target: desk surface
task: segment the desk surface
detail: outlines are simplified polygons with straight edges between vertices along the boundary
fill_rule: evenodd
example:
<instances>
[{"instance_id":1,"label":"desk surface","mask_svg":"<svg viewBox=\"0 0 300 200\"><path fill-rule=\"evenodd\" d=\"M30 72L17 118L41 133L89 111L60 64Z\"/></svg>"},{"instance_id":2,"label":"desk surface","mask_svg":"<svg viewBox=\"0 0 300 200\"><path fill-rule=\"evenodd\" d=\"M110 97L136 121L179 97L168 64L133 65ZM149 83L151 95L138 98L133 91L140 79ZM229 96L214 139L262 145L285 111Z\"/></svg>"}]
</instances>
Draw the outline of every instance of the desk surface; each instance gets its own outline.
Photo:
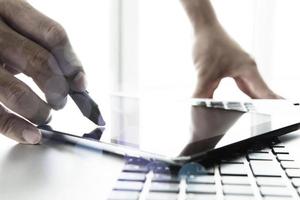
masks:
<instances>
[{"instance_id":1,"label":"desk surface","mask_svg":"<svg viewBox=\"0 0 300 200\"><path fill-rule=\"evenodd\" d=\"M0 199L3 200L45 200L49 199L62 200L70 199L74 200L79 199L106 199L122 168L123 164L123 159L94 150L85 149L85 148L72 145L68 145L57 142L44 139L42 144L34 146L18 144L0 135Z\"/></svg>"},{"instance_id":2,"label":"desk surface","mask_svg":"<svg viewBox=\"0 0 300 200\"><path fill-rule=\"evenodd\" d=\"M95 199L99 200L106 199L110 192L123 166L124 162L122 158L114 156L110 154L105 154L98 150L93 150L77 146L65 144L58 142L44 139L42 144L34 146L28 145L21 145L0 135L0 200L7 200L69 200L86 199L91 200ZM281 137L282 141L297 153L300 140L300 130L291 134Z\"/></svg>"}]
</instances>

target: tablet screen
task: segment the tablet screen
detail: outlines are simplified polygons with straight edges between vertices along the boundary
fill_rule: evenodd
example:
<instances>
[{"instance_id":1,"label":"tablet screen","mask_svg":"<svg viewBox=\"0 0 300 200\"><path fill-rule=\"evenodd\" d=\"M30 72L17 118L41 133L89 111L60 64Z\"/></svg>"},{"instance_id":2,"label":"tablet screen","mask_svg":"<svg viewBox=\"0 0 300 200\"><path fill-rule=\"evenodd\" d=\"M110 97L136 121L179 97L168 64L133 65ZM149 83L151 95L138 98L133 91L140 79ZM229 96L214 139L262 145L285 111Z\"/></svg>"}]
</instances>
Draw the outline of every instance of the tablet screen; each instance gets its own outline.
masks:
<instances>
[{"instance_id":1,"label":"tablet screen","mask_svg":"<svg viewBox=\"0 0 300 200\"><path fill-rule=\"evenodd\" d=\"M117 96L110 96L109 105L105 106L103 114L106 121L106 126L101 137L100 142L110 143L116 146L132 148L142 152L146 152L168 158L173 158L185 156L189 157L195 155L222 147L276 130L290 125L297 124L300 120L300 115L299 108L289 102L281 100L257 100L249 102L215 101L204 99L183 100L152 98L140 98ZM73 123L69 130L66 123L57 126L59 118L54 118L50 125L56 130L81 136L96 126L81 117L80 122ZM73 120L81 114L74 114Z\"/></svg>"}]
</instances>

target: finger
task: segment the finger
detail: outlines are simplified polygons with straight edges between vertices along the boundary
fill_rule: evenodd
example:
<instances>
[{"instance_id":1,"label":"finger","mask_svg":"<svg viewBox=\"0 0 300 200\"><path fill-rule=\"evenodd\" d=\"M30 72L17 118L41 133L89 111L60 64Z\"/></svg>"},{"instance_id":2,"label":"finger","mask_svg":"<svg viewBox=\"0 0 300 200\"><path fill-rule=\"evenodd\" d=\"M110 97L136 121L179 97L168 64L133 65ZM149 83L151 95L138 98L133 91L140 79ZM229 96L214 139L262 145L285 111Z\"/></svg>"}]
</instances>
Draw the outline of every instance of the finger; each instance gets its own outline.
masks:
<instances>
[{"instance_id":1,"label":"finger","mask_svg":"<svg viewBox=\"0 0 300 200\"><path fill-rule=\"evenodd\" d=\"M256 66L245 66L246 70L240 75L234 78L239 88L246 94L250 97L256 99L281 99L282 97L273 92L267 85L260 74Z\"/></svg>"},{"instance_id":2,"label":"finger","mask_svg":"<svg viewBox=\"0 0 300 200\"><path fill-rule=\"evenodd\" d=\"M40 141L42 137L40 131L35 127L31 124L23 119L13 114L8 111L1 105L0 106L0 132L4 135L18 142L28 144L38 144Z\"/></svg>"},{"instance_id":3,"label":"finger","mask_svg":"<svg viewBox=\"0 0 300 200\"><path fill-rule=\"evenodd\" d=\"M51 52L55 57L61 69L65 76L69 79L72 89L76 91L82 91L86 90L86 80L83 69L82 65L75 54L65 31L61 25L47 17L35 9L26 2L21 0L16 0L14 1L5 1L6 6L0 6L0 13L7 23L12 26L19 32L25 35L43 46Z\"/></svg>"},{"instance_id":4,"label":"finger","mask_svg":"<svg viewBox=\"0 0 300 200\"><path fill-rule=\"evenodd\" d=\"M30 76L44 93L48 103L51 107L55 109L59 109L63 107L66 103L69 90L68 84L55 59L50 52L45 49L34 42L24 37L13 30L9 27L2 21L0 21L0 34L2 38L0 41L0 54L1 60L6 63L10 66L14 66L18 70L27 75Z\"/></svg>"},{"instance_id":5,"label":"finger","mask_svg":"<svg viewBox=\"0 0 300 200\"><path fill-rule=\"evenodd\" d=\"M50 112L50 107L42 100L25 84L3 69L0 68L0 101L7 107L30 121L35 124L45 124L49 120Z\"/></svg>"},{"instance_id":6,"label":"finger","mask_svg":"<svg viewBox=\"0 0 300 200\"><path fill-rule=\"evenodd\" d=\"M220 79L218 78L211 77L208 75L204 75L199 77L197 82L196 89L193 96L195 98L213 98L214 91L215 91L218 86L220 82Z\"/></svg>"},{"instance_id":7,"label":"finger","mask_svg":"<svg viewBox=\"0 0 300 200\"><path fill-rule=\"evenodd\" d=\"M2 64L0 64L0 67L4 69L10 73L14 75L16 75L20 73L21 72L16 69L4 63Z\"/></svg>"}]
</instances>

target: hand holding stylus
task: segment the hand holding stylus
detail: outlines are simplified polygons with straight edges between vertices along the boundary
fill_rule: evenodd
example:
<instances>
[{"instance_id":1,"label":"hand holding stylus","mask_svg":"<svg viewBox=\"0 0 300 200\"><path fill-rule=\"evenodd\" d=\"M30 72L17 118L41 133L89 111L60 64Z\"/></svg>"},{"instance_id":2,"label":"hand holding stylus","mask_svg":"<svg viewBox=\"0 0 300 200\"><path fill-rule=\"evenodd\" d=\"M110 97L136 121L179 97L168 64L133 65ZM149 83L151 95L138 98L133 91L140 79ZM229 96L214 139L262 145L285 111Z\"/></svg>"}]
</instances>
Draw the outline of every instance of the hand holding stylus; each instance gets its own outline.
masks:
<instances>
[{"instance_id":1,"label":"hand holding stylus","mask_svg":"<svg viewBox=\"0 0 300 200\"><path fill-rule=\"evenodd\" d=\"M71 44L65 31L61 25L47 17L35 9L24 0L0 0L0 103L0 132L9 137L21 143L38 144L41 139L41 133L33 124L39 125L47 122L50 117L50 109L60 110L66 103L69 91L81 92L85 92L86 88L86 80L84 71L72 48ZM14 76L20 72L32 78L37 85L45 95L46 101L43 101L31 88Z\"/></svg>"}]
</instances>

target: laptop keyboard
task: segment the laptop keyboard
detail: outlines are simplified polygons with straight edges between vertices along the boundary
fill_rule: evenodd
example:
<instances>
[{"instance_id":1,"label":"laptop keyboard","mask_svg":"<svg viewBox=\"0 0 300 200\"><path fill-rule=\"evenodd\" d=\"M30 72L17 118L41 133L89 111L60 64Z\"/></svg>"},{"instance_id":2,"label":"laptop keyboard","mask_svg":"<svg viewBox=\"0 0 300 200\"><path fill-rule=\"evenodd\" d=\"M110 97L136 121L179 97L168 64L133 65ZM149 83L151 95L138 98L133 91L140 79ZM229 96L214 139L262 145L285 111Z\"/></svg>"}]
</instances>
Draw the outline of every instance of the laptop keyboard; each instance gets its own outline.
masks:
<instances>
[{"instance_id":1,"label":"laptop keyboard","mask_svg":"<svg viewBox=\"0 0 300 200\"><path fill-rule=\"evenodd\" d=\"M266 148L253 150L249 150L246 154L233 156L233 158L221 160L213 166L209 167L205 167L198 163L189 163L179 168L173 168L166 164L157 162L152 162L139 158L127 158L123 169L110 195L109 200L194 200L198 199L213 200L250 200L254 199L273 200L299 199L300 189L300 164L298 164L285 146L281 145L276 145Z\"/></svg>"},{"instance_id":2,"label":"laptop keyboard","mask_svg":"<svg viewBox=\"0 0 300 200\"><path fill-rule=\"evenodd\" d=\"M207 99L205 100L200 100L194 101L193 100L192 105L197 106L201 106L209 108L215 108L227 110L232 110L244 112L252 112L256 111L254 104L250 102L246 102L230 101L218 101Z\"/></svg>"}]
</instances>

